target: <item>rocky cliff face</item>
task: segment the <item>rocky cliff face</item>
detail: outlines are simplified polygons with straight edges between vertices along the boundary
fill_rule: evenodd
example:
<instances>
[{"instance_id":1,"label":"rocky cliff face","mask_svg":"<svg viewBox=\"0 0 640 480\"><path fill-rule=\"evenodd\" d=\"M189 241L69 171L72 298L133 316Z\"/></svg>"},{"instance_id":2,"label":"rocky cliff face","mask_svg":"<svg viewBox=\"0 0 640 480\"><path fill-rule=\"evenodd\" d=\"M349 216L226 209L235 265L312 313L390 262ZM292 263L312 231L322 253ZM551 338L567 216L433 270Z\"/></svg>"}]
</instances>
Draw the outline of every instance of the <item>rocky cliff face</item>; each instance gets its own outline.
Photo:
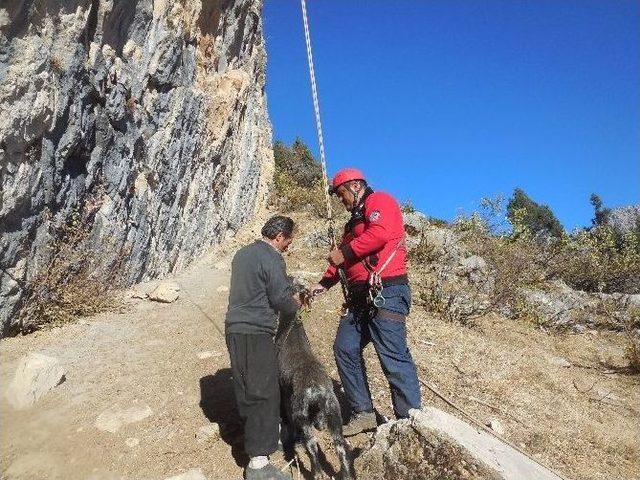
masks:
<instances>
[{"instance_id":1,"label":"rocky cliff face","mask_svg":"<svg viewBox=\"0 0 640 480\"><path fill-rule=\"evenodd\" d=\"M0 315L3 335L15 324L25 286L47 263L47 248L55 231L78 215L88 226L91 246L107 262L120 261L123 279L129 283L175 272L251 217L265 196L273 166L270 125L268 121L264 91L266 57L262 33L261 0L23 0L3 3L0 10Z\"/></svg>"}]
</instances>

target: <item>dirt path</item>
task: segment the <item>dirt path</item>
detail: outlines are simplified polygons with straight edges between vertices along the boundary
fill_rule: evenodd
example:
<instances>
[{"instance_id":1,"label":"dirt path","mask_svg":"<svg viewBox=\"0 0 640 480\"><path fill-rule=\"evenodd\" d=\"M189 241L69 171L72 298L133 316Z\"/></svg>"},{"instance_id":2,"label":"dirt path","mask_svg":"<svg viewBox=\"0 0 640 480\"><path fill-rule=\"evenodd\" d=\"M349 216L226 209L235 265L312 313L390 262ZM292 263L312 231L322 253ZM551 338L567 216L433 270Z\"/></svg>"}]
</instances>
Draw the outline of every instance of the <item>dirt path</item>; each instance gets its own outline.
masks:
<instances>
[{"instance_id":1,"label":"dirt path","mask_svg":"<svg viewBox=\"0 0 640 480\"><path fill-rule=\"evenodd\" d=\"M230 449L228 443L237 444L237 432L223 429L223 441L196 441L197 430L213 421L233 426L235 418L226 351L222 334L227 295L223 290L228 283L229 269L213 267L213 258L203 262L174 279L182 288L181 297L173 304L163 304L142 300L128 300L124 313L100 315L76 324L2 341L0 345L2 382L4 386L11 379L19 358L29 352L38 351L58 358L67 370L66 381L44 397L31 409L16 412L2 399L2 470L4 478L27 479L160 479L199 467L208 478L241 478L242 457L237 448ZM98 415L112 407L125 408L132 405L147 405L153 413L147 418L121 427L114 433L99 430L95 425Z\"/></svg>"},{"instance_id":2,"label":"dirt path","mask_svg":"<svg viewBox=\"0 0 640 480\"><path fill-rule=\"evenodd\" d=\"M222 334L229 276L229 257L239 245L256 235L249 230L174 279L182 288L180 299L170 305L129 298L123 313L101 315L59 328L0 341L0 373L3 387L10 381L21 356L33 351L57 357L67 370L66 381L43 397L30 410L14 411L2 397L2 437L1 470L3 479L161 480L197 468L209 479L241 479L244 462L241 430L234 404L227 353ZM499 419L507 438L572 479L638 479L640 384L637 378L606 370L603 366L623 363L624 345L618 334L550 335L523 324L491 316L480 320L475 328L461 327L430 316L416 305L408 321L410 343L421 376L430 381L480 419ZM306 326L313 348L324 361L332 377L338 380L331 348L337 324L338 288L317 300ZM322 269L324 253L298 242L286 260L291 272L313 281ZM123 425L113 433L96 428L96 419L106 410L148 406L152 413L140 421ZM372 348L367 348L366 357L375 405L383 415L392 415L388 389ZM198 430L214 422L221 426L221 438L201 439ZM423 390L424 403L444 408L432 395ZM572 366L558 366L557 357L565 358ZM356 447L365 445L367 438L356 440Z\"/></svg>"}]
</instances>

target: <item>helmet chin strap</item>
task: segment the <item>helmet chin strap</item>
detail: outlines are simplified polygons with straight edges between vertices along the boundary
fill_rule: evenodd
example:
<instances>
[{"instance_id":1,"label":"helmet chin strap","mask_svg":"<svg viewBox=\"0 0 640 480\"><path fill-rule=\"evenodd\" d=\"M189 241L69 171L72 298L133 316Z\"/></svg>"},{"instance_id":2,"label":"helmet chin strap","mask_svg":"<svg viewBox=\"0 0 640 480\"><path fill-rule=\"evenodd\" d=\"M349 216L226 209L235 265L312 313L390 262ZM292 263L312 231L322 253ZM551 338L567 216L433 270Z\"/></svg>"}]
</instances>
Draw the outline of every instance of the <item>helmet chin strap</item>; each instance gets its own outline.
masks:
<instances>
[{"instance_id":1,"label":"helmet chin strap","mask_svg":"<svg viewBox=\"0 0 640 480\"><path fill-rule=\"evenodd\" d=\"M352 194L353 198L353 205L351 210L355 209L358 205L360 198L360 194L356 190L351 188L351 186L347 186L347 190Z\"/></svg>"}]
</instances>

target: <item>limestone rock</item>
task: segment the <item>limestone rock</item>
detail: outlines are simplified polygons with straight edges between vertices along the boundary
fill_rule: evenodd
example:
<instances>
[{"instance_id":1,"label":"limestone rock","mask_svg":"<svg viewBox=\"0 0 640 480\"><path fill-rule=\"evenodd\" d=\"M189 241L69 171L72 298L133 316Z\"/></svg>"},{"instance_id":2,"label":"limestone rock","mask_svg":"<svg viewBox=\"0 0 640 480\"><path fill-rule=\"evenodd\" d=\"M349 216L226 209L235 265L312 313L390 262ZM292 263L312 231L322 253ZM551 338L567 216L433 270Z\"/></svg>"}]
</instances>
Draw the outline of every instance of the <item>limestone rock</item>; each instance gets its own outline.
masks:
<instances>
[{"instance_id":1,"label":"limestone rock","mask_svg":"<svg viewBox=\"0 0 640 480\"><path fill-rule=\"evenodd\" d=\"M198 359L203 360L214 357L215 356L219 356L222 354L218 352L206 351L201 351L203 352L198 352L196 355Z\"/></svg>"},{"instance_id":2,"label":"limestone rock","mask_svg":"<svg viewBox=\"0 0 640 480\"><path fill-rule=\"evenodd\" d=\"M639 296L617 293L612 294L596 293L589 293L573 289L560 280L554 280L546 284L544 290L540 289L528 288L522 290L525 302L530 305L546 325L558 328L569 329L576 333L585 333L590 329L597 327L600 322L605 325L610 322L610 316L623 319L632 317L631 309L636 306Z\"/></svg>"},{"instance_id":3,"label":"limestone rock","mask_svg":"<svg viewBox=\"0 0 640 480\"><path fill-rule=\"evenodd\" d=\"M306 246L313 248L320 248L328 250L331 245L331 240L328 233L326 229L322 230L315 230L311 232L305 236L303 241Z\"/></svg>"},{"instance_id":4,"label":"limestone rock","mask_svg":"<svg viewBox=\"0 0 640 480\"><path fill-rule=\"evenodd\" d=\"M564 368L568 368L572 366L572 365L569 361L564 358L560 357L554 357L550 358L550 363L556 366L558 366Z\"/></svg>"},{"instance_id":5,"label":"limestone rock","mask_svg":"<svg viewBox=\"0 0 640 480\"><path fill-rule=\"evenodd\" d=\"M409 236L413 236L420 235L423 231L428 222L427 217L423 213L416 211L411 212L403 212L403 218L405 231Z\"/></svg>"},{"instance_id":6,"label":"limestone rock","mask_svg":"<svg viewBox=\"0 0 640 480\"><path fill-rule=\"evenodd\" d=\"M113 433L117 431L124 425L140 421L150 416L153 412L149 406L142 404L134 404L127 407L121 407L117 405L111 407L101 413L96 420L95 425L99 430L106 431Z\"/></svg>"},{"instance_id":7,"label":"limestone rock","mask_svg":"<svg viewBox=\"0 0 640 480\"><path fill-rule=\"evenodd\" d=\"M201 469L195 468L188 471L175 476L169 477L164 480L207 480Z\"/></svg>"},{"instance_id":8,"label":"limestone rock","mask_svg":"<svg viewBox=\"0 0 640 480\"><path fill-rule=\"evenodd\" d=\"M217 441L220 437L220 426L216 423L212 423L201 427L196 434L196 439L199 443L203 443L209 441Z\"/></svg>"},{"instance_id":9,"label":"limestone rock","mask_svg":"<svg viewBox=\"0 0 640 480\"><path fill-rule=\"evenodd\" d=\"M65 370L59 363L58 359L38 353L31 353L21 359L16 370L14 378L7 388L5 395L10 404L16 409L26 409L32 405L45 394L65 380Z\"/></svg>"},{"instance_id":10,"label":"limestone rock","mask_svg":"<svg viewBox=\"0 0 640 480\"><path fill-rule=\"evenodd\" d=\"M266 198L273 171L273 155L264 88L266 57L261 15L262 0L155 2L151 0L125 1L61 2L42 0L35 9L31 2L4 2L0 14L0 139L2 163L0 215L0 335L16 332L17 312L23 293L19 283L28 283L46 268L52 233L65 226L76 212L87 238L82 251L98 257L105 269L116 266L125 285L161 277L182 269L251 218Z\"/></svg>"},{"instance_id":11,"label":"limestone rock","mask_svg":"<svg viewBox=\"0 0 640 480\"><path fill-rule=\"evenodd\" d=\"M180 286L175 283L171 282L162 282L150 293L148 298L151 300L163 303L171 303L178 299L180 290Z\"/></svg>"},{"instance_id":12,"label":"limestone rock","mask_svg":"<svg viewBox=\"0 0 640 480\"><path fill-rule=\"evenodd\" d=\"M411 418L388 423L380 427L376 433L373 445L355 461L356 470L361 478L395 479L400 478L419 478L425 480L433 480L447 478L452 480L465 479L499 480L560 480L559 477L486 432L477 430L456 417L437 409L429 407L423 410L410 410Z\"/></svg>"},{"instance_id":13,"label":"limestone rock","mask_svg":"<svg viewBox=\"0 0 640 480\"><path fill-rule=\"evenodd\" d=\"M492 430L497 434L502 436L505 432L502 423L498 420L494 418L491 418L486 424L486 426L490 428Z\"/></svg>"}]
</instances>

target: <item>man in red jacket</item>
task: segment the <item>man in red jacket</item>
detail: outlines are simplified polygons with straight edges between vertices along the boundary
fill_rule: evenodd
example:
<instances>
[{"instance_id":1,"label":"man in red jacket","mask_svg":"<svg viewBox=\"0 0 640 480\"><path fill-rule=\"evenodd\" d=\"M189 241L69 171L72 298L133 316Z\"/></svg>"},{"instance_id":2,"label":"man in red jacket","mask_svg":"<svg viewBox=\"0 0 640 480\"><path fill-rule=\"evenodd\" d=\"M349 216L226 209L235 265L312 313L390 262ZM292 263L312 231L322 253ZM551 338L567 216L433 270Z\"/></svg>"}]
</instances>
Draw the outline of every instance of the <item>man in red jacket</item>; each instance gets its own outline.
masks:
<instances>
[{"instance_id":1,"label":"man in red jacket","mask_svg":"<svg viewBox=\"0 0 640 480\"><path fill-rule=\"evenodd\" d=\"M344 426L344 434L348 436L376 428L377 424L366 374L362 353L365 346L372 341L390 386L394 412L398 418L406 418L410 409L420 407L420 392L415 365L406 342L406 320L411 304L411 292L407 275L403 217L397 201L387 193L374 191L367 185L364 175L358 169L348 168L337 173L333 179L331 192L337 195L347 210L351 212L351 218L345 226L340 246L331 251L328 259L329 265L321 281L311 289L317 294L322 293L340 281L341 270L346 278L348 314L341 319L334 345L335 358L342 384L352 412L350 421Z\"/></svg>"}]
</instances>

